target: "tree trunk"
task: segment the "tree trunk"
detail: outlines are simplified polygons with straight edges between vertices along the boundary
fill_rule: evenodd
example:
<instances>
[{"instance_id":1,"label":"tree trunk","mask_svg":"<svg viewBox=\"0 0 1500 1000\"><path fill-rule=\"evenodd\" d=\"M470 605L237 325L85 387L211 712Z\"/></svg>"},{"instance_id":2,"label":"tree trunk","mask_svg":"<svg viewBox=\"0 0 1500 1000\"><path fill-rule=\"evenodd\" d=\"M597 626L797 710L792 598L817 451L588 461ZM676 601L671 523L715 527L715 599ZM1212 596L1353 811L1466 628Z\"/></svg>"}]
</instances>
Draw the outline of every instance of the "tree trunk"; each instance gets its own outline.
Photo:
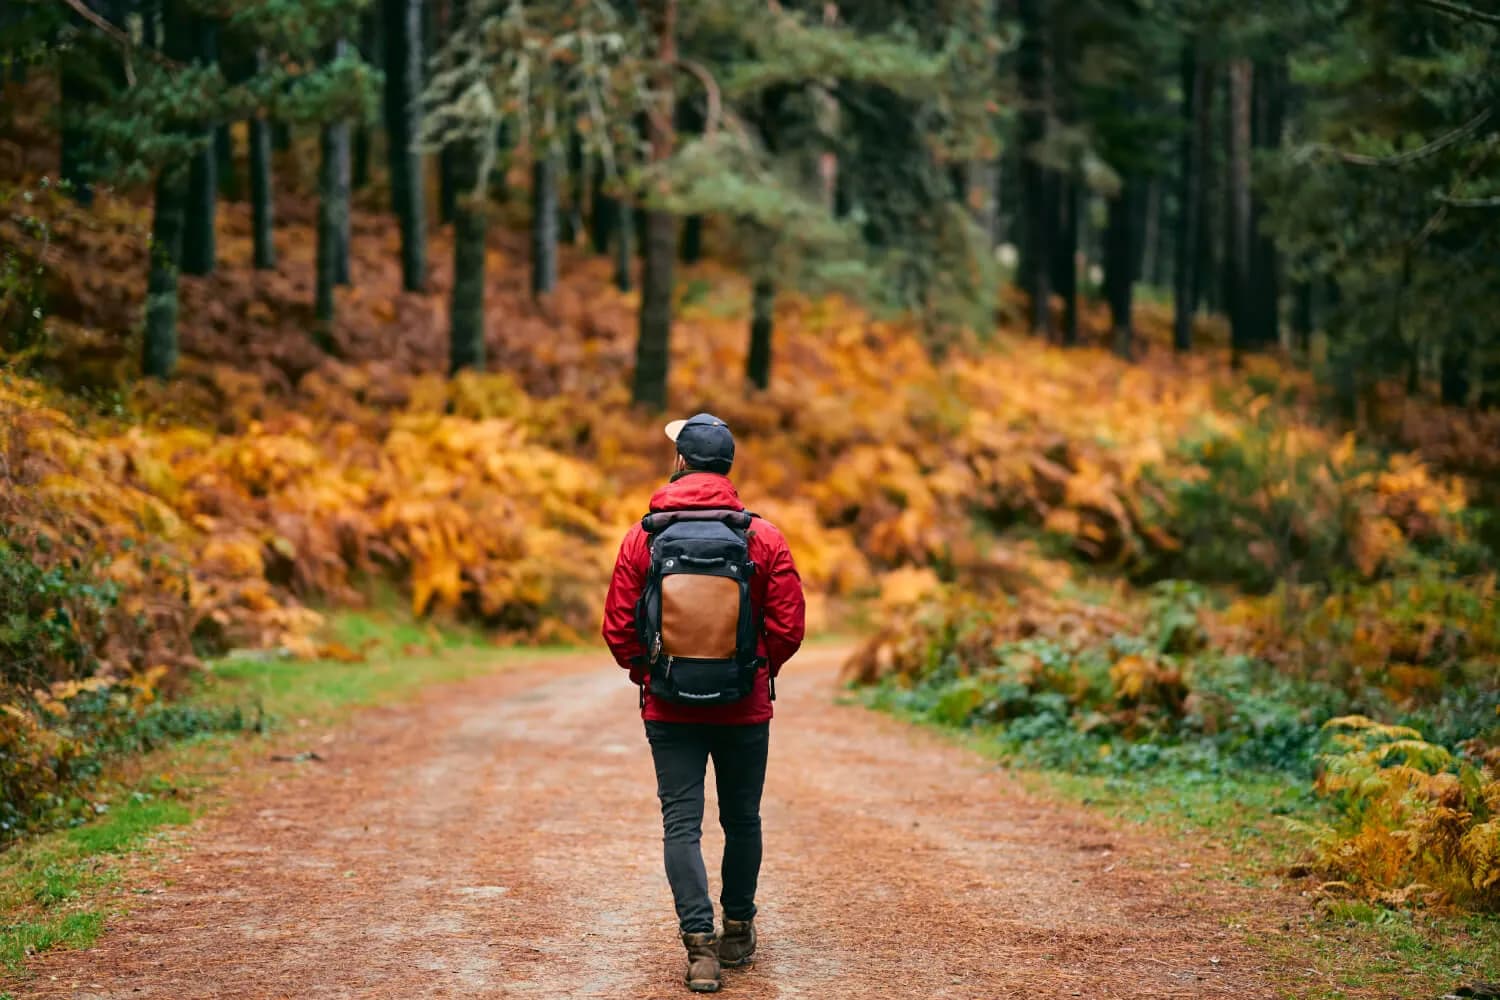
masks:
<instances>
[{"instance_id":1,"label":"tree trunk","mask_svg":"<svg viewBox=\"0 0 1500 1000\"><path fill-rule=\"evenodd\" d=\"M631 213L629 217L633 224L633 245L644 262L644 257L647 251L649 214L642 204L638 210ZM674 223L674 256L676 252L675 223Z\"/></svg>"},{"instance_id":2,"label":"tree trunk","mask_svg":"<svg viewBox=\"0 0 1500 1000\"><path fill-rule=\"evenodd\" d=\"M1182 133L1180 141L1179 209L1175 251L1173 341L1176 352L1188 352L1192 346L1193 325L1202 263L1199 245L1199 234L1204 206L1204 171L1209 129L1203 123L1211 121L1207 105L1210 68L1199 60L1194 39L1184 45L1181 56L1182 116Z\"/></svg>"},{"instance_id":3,"label":"tree trunk","mask_svg":"<svg viewBox=\"0 0 1500 1000\"><path fill-rule=\"evenodd\" d=\"M546 295L555 289L558 277L558 244L559 238L558 173L555 155L542 149L533 163L532 216L532 291L534 296Z\"/></svg>"},{"instance_id":4,"label":"tree trunk","mask_svg":"<svg viewBox=\"0 0 1500 1000\"><path fill-rule=\"evenodd\" d=\"M1048 225L1050 257L1048 261L1050 288L1055 295L1062 296L1068 279L1064 272L1069 265L1063 245L1062 233L1071 225L1070 214L1074 207L1070 191L1073 179L1066 174L1055 172L1050 176L1048 210Z\"/></svg>"},{"instance_id":5,"label":"tree trunk","mask_svg":"<svg viewBox=\"0 0 1500 1000\"><path fill-rule=\"evenodd\" d=\"M763 390L769 386L774 321L775 283L768 275L762 274L755 279L752 290L752 316L747 367L747 376L750 383L758 389Z\"/></svg>"},{"instance_id":6,"label":"tree trunk","mask_svg":"<svg viewBox=\"0 0 1500 1000\"><path fill-rule=\"evenodd\" d=\"M447 224L453 222L458 192L463 186L462 174L468 168L463 161L468 155L467 151L452 148L452 143L440 148L438 155L438 203L440 224ZM465 0L446 0L446 2L423 4L427 11L428 29L425 36L428 59L437 52L441 39L451 36L463 14Z\"/></svg>"},{"instance_id":7,"label":"tree trunk","mask_svg":"<svg viewBox=\"0 0 1500 1000\"><path fill-rule=\"evenodd\" d=\"M1048 21L1046 0L1018 0L1022 33L1018 65L1019 84L1022 100L1021 122L1022 198L1024 207L1022 283L1030 298L1029 329L1051 335L1050 233L1050 174L1038 159L1038 147L1046 136L1051 97L1050 70L1048 56Z\"/></svg>"},{"instance_id":8,"label":"tree trunk","mask_svg":"<svg viewBox=\"0 0 1500 1000\"><path fill-rule=\"evenodd\" d=\"M314 337L326 351L332 343L330 332L335 310L334 289L336 282L337 228L335 194L338 183L336 173L336 124L323 126L321 133L320 196L317 218L315 264L315 316L319 327Z\"/></svg>"},{"instance_id":9,"label":"tree trunk","mask_svg":"<svg viewBox=\"0 0 1500 1000\"><path fill-rule=\"evenodd\" d=\"M360 15L360 28L359 51L364 62L377 69L383 69L382 62L383 45L380 38L382 21L381 12L371 6ZM364 189L369 183L370 169L371 129L369 123L362 119L354 130L351 175L351 188L356 191Z\"/></svg>"},{"instance_id":10,"label":"tree trunk","mask_svg":"<svg viewBox=\"0 0 1500 1000\"><path fill-rule=\"evenodd\" d=\"M231 125L222 124L215 131L216 170L219 193L225 200L239 202L246 198L246 189L235 151ZM255 52L236 45L234 36L220 29L216 34L218 62L226 83L232 86L242 85L254 77L258 69Z\"/></svg>"},{"instance_id":11,"label":"tree trunk","mask_svg":"<svg viewBox=\"0 0 1500 1000\"><path fill-rule=\"evenodd\" d=\"M1114 352L1128 361L1133 357L1132 301L1137 249L1135 202L1139 196L1139 180L1127 177L1119 193L1108 204L1108 225L1105 236L1105 289L1110 310Z\"/></svg>"},{"instance_id":12,"label":"tree trunk","mask_svg":"<svg viewBox=\"0 0 1500 1000\"><path fill-rule=\"evenodd\" d=\"M60 73L60 98L64 117L60 137L60 156L59 171L68 193L81 205L87 207L93 204L93 189L89 178L90 144L87 129L71 119L98 98L86 75L72 65L75 60L81 58L81 53L73 52L63 57ZM81 24L81 18L74 18Z\"/></svg>"},{"instance_id":13,"label":"tree trunk","mask_svg":"<svg viewBox=\"0 0 1500 1000\"><path fill-rule=\"evenodd\" d=\"M141 10L141 27L142 41L145 48L150 49L157 49L161 40L159 25L162 3L146 4ZM19 78L16 82L22 82Z\"/></svg>"},{"instance_id":14,"label":"tree trunk","mask_svg":"<svg viewBox=\"0 0 1500 1000\"><path fill-rule=\"evenodd\" d=\"M582 140L577 130L570 132L567 148L566 171L568 186L568 196L565 210L560 216L560 241L571 246L575 246L585 229L584 208L588 178Z\"/></svg>"},{"instance_id":15,"label":"tree trunk","mask_svg":"<svg viewBox=\"0 0 1500 1000\"><path fill-rule=\"evenodd\" d=\"M84 37L60 56L59 65L61 116L59 171L67 192L78 203L86 207L92 205L94 194L92 180L97 152L95 138L76 117L94 106L111 101L129 86L125 65L112 43L101 39L99 45L90 44L89 35L98 35L80 14L70 11L66 20ZM113 23L123 25L127 11L121 0L87 0L86 7ZM0 69L0 85L9 76L24 83L25 58L9 60L9 74ZM25 18L24 5L11 4L10 8L21 7L16 16L18 20ZM0 33L7 29L1 22ZM6 7L0 2L0 12Z\"/></svg>"},{"instance_id":16,"label":"tree trunk","mask_svg":"<svg viewBox=\"0 0 1500 1000\"><path fill-rule=\"evenodd\" d=\"M1251 275L1252 225L1251 172L1250 155L1253 69L1249 59L1235 58L1229 66L1229 127L1227 131L1227 198L1229 210L1226 263L1227 304L1230 316L1233 348L1236 359L1243 352L1256 346L1253 318Z\"/></svg>"},{"instance_id":17,"label":"tree trunk","mask_svg":"<svg viewBox=\"0 0 1500 1000\"><path fill-rule=\"evenodd\" d=\"M348 211L349 123L341 120L324 124L321 134L321 162L316 254L316 338L323 349L331 351L333 347L332 328L335 310L334 287L342 274L347 274L347 257L346 230ZM332 47L331 56L336 59L341 53L343 41L336 41Z\"/></svg>"},{"instance_id":18,"label":"tree trunk","mask_svg":"<svg viewBox=\"0 0 1500 1000\"><path fill-rule=\"evenodd\" d=\"M206 275L213 272L216 256L215 233L216 187L216 162L211 129L201 133L205 147L191 157L189 170L187 204L181 268L185 274Z\"/></svg>"},{"instance_id":19,"label":"tree trunk","mask_svg":"<svg viewBox=\"0 0 1500 1000\"><path fill-rule=\"evenodd\" d=\"M1311 281L1303 280L1295 284L1293 290L1294 306L1292 312L1293 349L1299 358L1305 362L1310 356L1312 332L1315 326L1313 292Z\"/></svg>"},{"instance_id":20,"label":"tree trunk","mask_svg":"<svg viewBox=\"0 0 1500 1000\"><path fill-rule=\"evenodd\" d=\"M229 125L221 124L214 129L215 178L218 191L227 201L240 201L243 195L233 150L233 141Z\"/></svg>"},{"instance_id":21,"label":"tree trunk","mask_svg":"<svg viewBox=\"0 0 1500 1000\"><path fill-rule=\"evenodd\" d=\"M1500 361L1493 360L1493 348L1491 348L1491 358L1479 365L1478 376L1479 385L1475 405L1483 409L1492 409L1500 407Z\"/></svg>"},{"instance_id":22,"label":"tree trunk","mask_svg":"<svg viewBox=\"0 0 1500 1000\"><path fill-rule=\"evenodd\" d=\"M1249 320L1251 324L1251 346L1260 350L1276 348L1280 343L1280 313L1281 261L1274 239L1262 231L1262 222L1266 214L1264 199L1252 192ZM1285 70L1283 61L1266 60L1256 66L1254 73L1253 100L1252 148L1273 151L1281 146L1284 118L1284 91L1282 80Z\"/></svg>"},{"instance_id":23,"label":"tree trunk","mask_svg":"<svg viewBox=\"0 0 1500 1000\"><path fill-rule=\"evenodd\" d=\"M618 207L612 197L605 193L606 176L603 161L594 163L591 173L591 187L589 223L590 242L593 252L601 255L607 252L618 221Z\"/></svg>"},{"instance_id":24,"label":"tree trunk","mask_svg":"<svg viewBox=\"0 0 1500 1000\"><path fill-rule=\"evenodd\" d=\"M215 149L215 129L210 126L201 130L202 147L191 158L188 199L182 254L182 272L194 275L206 275L213 272L216 260L215 223L217 195L217 155ZM194 61L202 65L212 65L217 59L215 27L206 17L193 16Z\"/></svg>"},{"instance_id":25,"label":"tree trunk","mask_svg":"<svg viewBox=\"0 0 1500 1000\"><path fill-rule=\"evenodd\" d=\"M458 176L460 169L458 159L461 154L451 144L443 146L439 153L439 222L446 225L454 220L459 183Z\"/></svg>"},{"instance_id":26,"label":"tree trunk","mask_svg":"<svg viewBox=\"0 0 1500 1000\"><path fill-rule=\"evenodd\" d=\"M1466 406L1469 401L1471 356L1468 343L1461 344L1450 344L1443 350L1440 368L1440 384L1441 400L1445 405Z\"/></svg>"},{"instance_id":27,"label":"tree trunk","mask_svg":"<svg viewBox=\"0 0 1500 1000\"><path fill-rule=\"evenodd\" d=\"M1075 346L1079 341L1078 278L1077 266L1080 225L1083 201L1081 183L1074 178L1059 179L1059 192L1060 220L1056 258L1057 291L1063 300L1064 311L1061 337L1063 346Z\"/></svg>"},{"instance_id":28,"label":"tree trunk","mask_svg":"<svg viewBox=\"0 0 1500 1000\"><path fill-rule=\"evenodd\" d=\"M681 259L684 264L690 265L698 263L702 256L702 239L703 219L702 215L690 215L683 220L680 250Z\"/></svg>"},{"instance_id":29,"label":"tree trunk","mask_svg":"<svg viewBox=\"0 0 1500 1000\"><path fill-rule=\"evenodd\" d=\"M250 180L252 211L253 261L255 269L274 270L276 263L273 236L273 187L270 125L263 116L257 116L249 121ZM256 54L257 73L265 72L266 60L264 50L258 50Z\"/></svg>"},{"instance_id":30,"label":"tree trunk","mask_svg":"<svg viewBox=\"0 0 1500 1000\"><path fill-rule=\"evenodd\" d=\"M701 215L693 214L682 219L678 251L680 261L687 266L698 263L702 256L702 241L703 219ZM674 123L678 133L691 135L700 133L706 125L706 110L695 98L686 98L676 102ZM774 146L768 146L767 152L774 155ZM766 136L768 142L774 142L774 136ZM759 103L764 104L764 99Z\"/></svg>"},{"instance_id":31,"label":"tree trunk","mask_svg":"<svg viewBox=\"0 0 1500 1000\"><path fill-rule=\"evenodd\" d=\"M674 260L676 253L676 218L658 208L647 211L639 330L633 391L634 401L658 412L667 405ZM660 163L671 157L675 139L672 121L675 104L673 86L676 60L676 28L677 0L651 0L647 7L649 27L656 40L654 87L657 97L655 113L648 118L652 162Z\"/></svg>"},{"instance_id":32,"label":"tree trunk","mask_svg":"<svg viewBox=\"0 0 1500 1000\"><path fill-rule=\"evenodd\" d=\"M370 129L367 123L361 122L354 130L352 147L351 191L359 191L368 186L369 180Z\"/></svg>"},{"instance_id":33,"label":"tree trunk","mask_svg":"<svg viewBox=\"0 0 1500 1000\"><path fill-rule=\"evenodd\" d=\"M506 204L510 196L508 177L514 145L511 122L507 119L500 122L496 128L494 145L487 180L489 200L492 205Z\"/></svg>"},{"instance_id":34,"label":"tree trunk","mask_svg":"<svg viewBox=\"0 0 1500 1000\"><path fill-rule=\"evenodd\" d=\"M966 169L966 201L973 219L983 236L985 249L991 253L1000 241L998 208L999 168L996 160L975 160L968 163Z\"/></svg>"},{"instance_id":35,"label":"tree trunk","mask_svg":"<svg viewBox=\"0 0 1500 1000\"><path fill-rule=\"evenodd\" d=\"M1201 174L1202 198L1195 241L1198 260L1194 272L1194 289L1192 303L1195 310L1201 306L1211 313L1223 313L1223 261L1224 235L1227 228L1227 212L1225 208L1225 172L1222 168L1222 144L1215 141L1220 127L1225 127L1227 116L1221 112L1221 105L1227 105L1227 91L1222 101L1219 95L1220 68L1205 60L1201 67L1204 78L1203 103L1199 110L1197 125L1200 147L1203 157Z\"/></svg>"},{"instance_id":36,"label":"tree trunk","mask_svg":"<svg viewBox=\"0 0 1500 1000\"><path fill-rule=\"evenodd\" d=\"M634 218L636 214L634 207L627 200L619 199L614 202L615 229L614 244L614 283L621 292L629 292L632 288L632 269L634 257L634 244L636 227Z\"/></svg>"},{"instance_id":37,"label":"tree trunk","mask_svg":"<svg viewBox=\"0 0 1500 1000\"><path fill-rule=\"evenodd\" d=\"M352 175L352 130L349 122L345 120L334 123L332 127L333 152L335 156L334 168L334 179L336 184L334 209L335 237L333 266L335 283L346 288L351 284L350 269L352 215L351 179Z\"/></svg>"},{"instance_id":38,"label":"tree trunk","mask_svg":"<svg viewBox=\"0 0 1500 1000\"><path fill-rule=\"evenodd\" d=\"M334 284L348 286L349 280L350 227L351 128L347 119L324 124L322 131L318 255L321 262L325 251L324 244L327 239L331 280ZM323 290L323 266L319 264L319 318L332 321L333 301L331 289ZM328 56L332 61L342 58L347 50L347 43L341 38L330 45ZM326 300L327 314L322 310Z\"/></svg>"},{"instance_id":39,"label":"tree trunk","mask_svg":"<svg viewBox=\"0 0 1500 1000\"><path fill-rule=\"evenodd\" d=\"M384 113L388 144L387 154L393 212L398 216L401 233L403 287L408 291L423 291L426 286L427 263L425 193L422 156L413 148L420 128L418 96L422 88L422 0L381 0L385 49L385 68Z\"/></svg>"},{"instance_id":40,"label":"tree trunk","mask_svg":"<svg viewBox=\"0 0 1500 1000\"><path fill-rule=\"evenodd\" d=\"M180 165L173 164L162 168L156 182L147 294L142 368L144 376L165 379L174 375L178 356L177 316L178 312L178 281L187 203L187 171ZM168 14L164 30L168 40L180 29L173 23L176 18Z\"/></svg>"},{"instance_id":41,"label":"tree trunk","mask_svg":"<svg viewBox=\"0 0 1500 1000\"><path fill-rule=\"evenodd\" d=\"M466 369L483 370L485 362L484 294L485 290L486 234L488 215L485 192L479 175L482 155L471 139L452 145L455 188L454 243L454 274L450 310L450 373Z\"/></svg>"},{"instance_id":42,"label":"tree trunk","mask_svg":"<svg viewBox=\"0 0 1500 1000\"><path fill-rule=\"evenodd\" d=\"M1148 285L1156 285L1160 253L1160 220L1162 201L1162 186L1159 178L1154 176L1147 182L1145 196L1142 200L1141 249L1138 264L1138 280Z\"/></svg>"},{"instance_id":43,"label":"tree trunk","mask_svg":"<svg viewBox=\"0 0 1500 1000\"><path fill-rule=\"evenodd\" d=\"M142 369L144 376L165 379L174 375L178 357L178 286L187 206L188 180L186 167L179 163L171 163L159 170L156 182L143 339ZM162 53L170 59L184 63L193 57L192 17L182 0L164 0L162 7Z\"/></svg>"}]
</instances>

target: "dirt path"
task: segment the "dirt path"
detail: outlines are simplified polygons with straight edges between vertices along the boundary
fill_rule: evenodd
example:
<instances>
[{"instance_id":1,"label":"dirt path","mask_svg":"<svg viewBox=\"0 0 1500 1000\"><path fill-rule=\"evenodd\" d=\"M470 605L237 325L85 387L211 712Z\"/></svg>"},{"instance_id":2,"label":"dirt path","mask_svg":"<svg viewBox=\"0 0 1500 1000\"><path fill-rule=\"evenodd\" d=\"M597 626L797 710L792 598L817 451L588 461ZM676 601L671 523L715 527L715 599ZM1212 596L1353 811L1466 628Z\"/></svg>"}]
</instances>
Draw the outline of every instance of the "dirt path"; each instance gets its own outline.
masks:
<instances>
[{"instance_id":1,"label":"dirt path","mask_svg":"<svg viewBox=\"0 0 1500 1000\"><path fill-rule=\"evenodd\" d=\"M660 829L650 761L630 688L600 655L574 655L434 692L418 705L370 712L319 751L328 761L299 765L197 830L133 913L115 922L93 950L44 956L19 996L93 998L606 997L624 1000L685 996L670 898L660 866ZM1160 844L1104 827L1082 811L1032 798L1002 771L936 736L864 710L834 704L837 650L805 651L781 684L764 815L768 849L762 882L762 951L753 970L726 975L726 994L746 998L819 998L1264 997L1272 995L1231 920L1258 905L1248 890L1185 891L1190 876ZM712 873L723 840L712 826L704 834Z\"/></svg>"}]
</instances>

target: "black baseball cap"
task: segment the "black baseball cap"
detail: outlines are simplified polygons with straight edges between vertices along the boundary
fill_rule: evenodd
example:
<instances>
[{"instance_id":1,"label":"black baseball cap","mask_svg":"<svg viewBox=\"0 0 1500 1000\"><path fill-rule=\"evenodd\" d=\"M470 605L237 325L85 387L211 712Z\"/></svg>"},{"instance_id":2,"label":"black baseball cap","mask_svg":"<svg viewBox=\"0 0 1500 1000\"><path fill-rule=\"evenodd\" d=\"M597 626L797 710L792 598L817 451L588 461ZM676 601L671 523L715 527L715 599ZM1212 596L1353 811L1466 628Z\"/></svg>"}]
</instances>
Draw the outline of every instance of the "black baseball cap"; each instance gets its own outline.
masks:
<instances>
[{"instance_id":1,"label":"black baseball cap","mask_svg":"<svg viewBox=\"0 0 1500 1000\"><path fill-rule=\"evenodd\" d=\"M732 467L735 453L735 444L732 434L724 421L709 413L700 413L687 419L673 421L665 426L665 435L676 443L677 449L691 467L727 475Z\"/></svg>"}]
</instances>

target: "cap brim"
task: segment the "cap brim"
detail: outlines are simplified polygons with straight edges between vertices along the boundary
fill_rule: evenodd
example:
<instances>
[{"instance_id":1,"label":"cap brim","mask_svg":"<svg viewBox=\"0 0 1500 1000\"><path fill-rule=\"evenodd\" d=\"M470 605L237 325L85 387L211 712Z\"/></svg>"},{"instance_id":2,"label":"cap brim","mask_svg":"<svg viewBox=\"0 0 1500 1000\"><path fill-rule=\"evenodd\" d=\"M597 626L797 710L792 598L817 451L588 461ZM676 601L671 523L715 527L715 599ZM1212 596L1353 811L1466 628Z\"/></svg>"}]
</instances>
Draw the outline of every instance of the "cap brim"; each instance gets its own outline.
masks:
<instances>
[{"instance_id":1,"label":"cap brim","mask_svg":"<svg viewBox=\"0 0 1500 1000\"><path fill-rule=\"evenodd\" d=\"M669 422L664 428L666 437L671 441L676 442L682 430L688 422L685 418Z\"/></svg>"}]
</instances>

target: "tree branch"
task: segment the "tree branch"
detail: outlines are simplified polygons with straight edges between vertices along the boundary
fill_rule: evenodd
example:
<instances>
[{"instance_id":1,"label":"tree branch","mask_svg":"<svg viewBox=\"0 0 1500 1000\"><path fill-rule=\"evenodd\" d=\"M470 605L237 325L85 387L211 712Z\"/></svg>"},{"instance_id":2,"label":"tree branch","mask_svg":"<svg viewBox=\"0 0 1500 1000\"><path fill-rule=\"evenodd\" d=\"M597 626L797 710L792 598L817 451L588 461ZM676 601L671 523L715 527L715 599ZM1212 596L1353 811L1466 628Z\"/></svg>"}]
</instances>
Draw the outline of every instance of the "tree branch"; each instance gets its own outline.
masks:
<instances>
[{"instance_id":1,"label":"tree branch","mask_svg":"<svg viewBox=\"0 0 1500 1000\"><path fill-rule=\"evenodd\" d=\"M131 65L131 56L135 49L134 42L127 33L88 7L84 0L58 0L94 27L116 42L124 52L123 65L127 86L133 87L136 81ZM168 59L157 52L147 49L146 54L152 61L167 68L180 69L180 65Z\"/></svg>"},{"instance_id":2,"label":"tree branch","mask_svg":"<svg viewBox=\"0 0 1500 1000\"><path fill-rule=\"evenodd\" d=\"M1500 195L1483 198L1458 198L1447 196L1440 196L1439 200L1451 207L1471 209L1500 209Z\"/></svg>"},{"instance_id":3,"label":"tree branch","mask_svg":"<svg viewBox=\"0 0 1500 1000\"><path fill-rule=\"evenodd\" d=\"M1478 10L1471 7L1446 0L1413 0L1418 4L1459 19L1481 23L1500 28L1500 14L1496 14Z\"/></svg>"},{"instance_id":4,"label":"tree branch","mask_svg":"<svg viewBox=\"0 0 1500 1000\"><path fill-rule=\"evenodd\" d=\"M704 130L706 136L713 136L718 130L722 116L722 102L720 88L708 69L695 60L679 58L675 65L697 78L704 88L707 96L707 106Z\"/></svg>"},{"instance_id":5,"label":"tree branch","mask_svg":"<svg viewBox=\"0 0 1500 1000\"><path fill-rule=\"evenodd\" d=\"M1413 252L1423 246L1446 218L1451 205L1450 200L1452 195L1438 197L1439 206L1416 236L1410 241L1408 252ZM1463 172L1450 188L1450 192L1457 189L1468 182L1488 158L1495 146L1493 136L1490 141L1481 146Z\"/></svg>"},{"instance_id":6,"label":"tree branch","mask_svg":"<svg viewBox=\"0 0 1500 1000\"><path fill-rule=\"evenodd\" d=\"M1450 147L1475 131L1489 120L1492 115L1492 109L1485 109L1464 124L1417 149L1398 154L1382 157L1351 153L1327 147L1321 147L1332 153L1343 162L1358 166L1389 167L1401 166L1419 161Z\"/></svg>"}]
</instances>

